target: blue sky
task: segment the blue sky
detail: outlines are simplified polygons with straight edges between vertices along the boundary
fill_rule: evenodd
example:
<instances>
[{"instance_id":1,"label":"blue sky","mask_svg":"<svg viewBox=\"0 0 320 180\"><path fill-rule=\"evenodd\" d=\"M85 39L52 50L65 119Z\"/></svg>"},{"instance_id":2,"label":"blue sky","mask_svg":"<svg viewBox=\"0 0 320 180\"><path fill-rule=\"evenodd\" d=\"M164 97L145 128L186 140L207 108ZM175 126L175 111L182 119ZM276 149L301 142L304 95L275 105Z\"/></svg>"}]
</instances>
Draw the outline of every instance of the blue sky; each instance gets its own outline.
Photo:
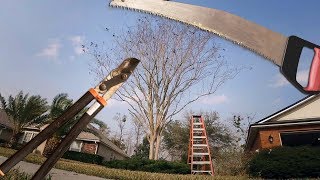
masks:
<instances>
[{"instance_id":1,"label":"blue sky","mask_svg":"<svg viewBox=\"0 0 320 180\"><path fill-rule=\"evenodd\" d=\"M79 48L82 43L105 41L112 45L110 37L104 29L108 27L111 32L118 32L128 24L133 24L138 17L140 13L124 10L108 8L109 1L98 0L94 1L79 0L55 1L29 1L1 0L0 10L0 93L6 96L22 90L31 94L39 94L46 98L50 101L55 95L62 92L67 93L74 99L78 99L82 94L97 83L94 79L94 76L89 74L89 65L92 60L90 56L83 54ZM192 109L215 110L219 112L224 119L231 117L233 113L256 114L256 121L268 115L297 101L305 96L288 83L280 74L278 67L258 56L244 49L221 39L217 39L218 44L227 50L222 53L231 64L252 67L252 70L244 70L234 79L229 81L213 95L197 102L188 107ZM320 26L316 23L320 13L318 9L320 2L316 1L293 1L287 0L279 1L275 0L263 1L246 0L238 1L214 0L178 0L182 2L199 5L227 11L245 18L287 36L296 35L320 45ZM114 128L112 118L116 112L125 112L128 107L116 102L111 102L97 117L102 120ZM301 79L305 78L307 65L303 65Z\"/></svg>"}]
</instances>

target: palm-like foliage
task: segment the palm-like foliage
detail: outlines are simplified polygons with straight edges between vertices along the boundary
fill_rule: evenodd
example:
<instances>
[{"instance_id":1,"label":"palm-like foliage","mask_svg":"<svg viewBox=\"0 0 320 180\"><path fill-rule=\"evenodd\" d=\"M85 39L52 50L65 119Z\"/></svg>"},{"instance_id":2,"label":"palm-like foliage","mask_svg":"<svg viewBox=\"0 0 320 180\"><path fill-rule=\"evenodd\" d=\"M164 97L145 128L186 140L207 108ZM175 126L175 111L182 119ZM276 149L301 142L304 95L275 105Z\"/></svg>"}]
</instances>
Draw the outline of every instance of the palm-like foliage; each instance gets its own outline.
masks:
<instances>
[{"instance_id":1,"label":"palm-like foliage","mask_svg":"<svg viewBox=\"0 0 320 180\"><path fill-rule=\"evenodd\" d=\"M53 100L49 110L49 121L51 121L51 122L56 119L64 113L72 104L72 102L73 100L68 98L68 94L64 93L62 93L57 95L56 95Z\"/></svg>"},{"instance_id":2,"label":"palm-like foliage","mask_svg":"<svg viewBox=\"0 0 320 180\"><path fill-rule=\"evenodd\" d=\"M104 134L107 135L109 135L110 131L110 130L107 124L102 121L98 119L94 118L91 122L93 124L97 125L99 127L99 131Z\"/></svg>"},{"instance_id":3,"label":"palm-like foliage","mask_svg":"<svg viewBox=\"0 0 320 180\"><path fill-rule=\"evenodd\" d=\"M47 117L46 113L48 109L47 100L38 95L35 95L29 96L29 94L24 94L21 90L14 98L11 94L6 100L0 93L0 108L1 108L6 112L10 119L13 123L14 127L13 132L13 138L10 143L14 143L16 141L17 135L21 131L23 127L30 125L34 123L42 123L46 121Z\"/></svg>"}]
</instances>

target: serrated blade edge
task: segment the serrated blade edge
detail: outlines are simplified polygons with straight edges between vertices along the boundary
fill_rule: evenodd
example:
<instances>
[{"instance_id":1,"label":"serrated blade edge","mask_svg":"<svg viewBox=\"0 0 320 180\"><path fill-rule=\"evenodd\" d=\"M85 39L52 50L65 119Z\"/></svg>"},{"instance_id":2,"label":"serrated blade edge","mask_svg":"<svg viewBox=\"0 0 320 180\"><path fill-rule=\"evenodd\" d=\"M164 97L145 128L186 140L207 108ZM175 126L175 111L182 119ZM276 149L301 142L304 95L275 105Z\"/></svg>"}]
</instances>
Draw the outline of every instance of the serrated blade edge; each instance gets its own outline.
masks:
<instances>
[{"instance_id":1,"label":"serrated blade edge","mask_svg":"<svg viewBox=\"0 0 320 180\"><path fill-rule=\"evenodd\" d=\"M164 17L185 23L189 25L192 25L203 30L209 31L248 49L270 60L275 64L282 67L283 58L288 38L280 34L254 23L237 16L224 11L198 6L176 2L157 0L112 0L109 5L113 7L118 7L136 10Z\"/></svg>"}]
</instances>

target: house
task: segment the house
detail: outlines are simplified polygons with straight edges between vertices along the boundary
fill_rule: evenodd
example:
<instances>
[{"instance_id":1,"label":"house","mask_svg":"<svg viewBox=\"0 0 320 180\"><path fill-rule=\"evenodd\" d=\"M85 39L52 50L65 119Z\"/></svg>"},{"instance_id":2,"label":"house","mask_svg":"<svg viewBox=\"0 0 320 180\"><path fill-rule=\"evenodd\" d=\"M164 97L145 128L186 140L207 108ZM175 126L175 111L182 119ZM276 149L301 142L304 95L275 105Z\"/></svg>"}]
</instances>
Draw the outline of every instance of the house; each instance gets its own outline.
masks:
<instances>
[{"instance_id":1,"label":"house","mask_svg":"<svg viewBox=\"0 0 320 180\"><path fill-rule=\"evenodd\" d=\"M28 142L34 137L38 134L44 129L48 126L48 124L44 125L32 124L32 125L25 127L24 127L19 139L18 138L18 143L20 144L24 144ZM33 152L36 152L40 154L43 154L44 148L45 150L46 142L48 141L45 141L39 145Z\"/></svg>"},{"instance_id":2,"label":"house","mask_svg":"<svg viewBox=\"0 0 320 180\"><path fill-rule=\"evenodd\" d=\"M10 141L11 136L12 138L13 130L13 124L9 119L9 117L7 115L4 110L0 109L0 143L6 142Z\"/></svg>"},{"instance_id":3,"label":"house","mask_svg":"<svg viewBox=\"0 0 320 180\"><path fill-rule=\"evenodd\" d=\"M73 141L69 148L69 151L73 151L87 153L101 155L104 159L104 161L117 160L122 160L130 157L122 150L113 143L101 132L93 126L89 124L87 128L89 132L83 131L78 135L75 141ZM33 125L24 128L21 136L18 142L21 144L27 143L29 141L44 129L48 125L42 126L37 125ZM39 152L37 153L43 154L46 145L46 141L45 141L34 150Z\"/></svg>"},{"instance_id":4,"label":"house","mask_svg":"<svg viewBox=\"0 0 320 180\"><path fill-rule=\"evenodd\" d=\"M125 159L129 157L126 153L109 140L105 135L96 128L89 124L87 128L89 132L84 131L80 133L74 142L70 146L69 150L74 151L86 153L97 154L103 157L104 161L108 161L116 159L117 160L121 160ZM13 132L13 123L9 119L7 115L4 111L0 109L0 144L4 142L8 142L12 136ZM49 125L47 124L45 125L33 124L24 128L18 141L19 144L24 144L28 142L39 133ZM40 154L43 154L47 141L45 141L37 147L34 151Z\"/></svg>"},{"instance_id":5,"label":"house","mask_svg":"<svg viewBox=\"0 0 320 180\"><path fill-rule=\"evenodd\" d=\"M251 125L250 125L246 142L246 147L244 148L248 151L258 151L261 149L269 149L280 146L300 146L305 145L316 146L320 146L320 94L309 96L267 117Z\"/></svg>"},{"instance_id":6,"label":"house","mask_svg":"<svg viewBox=\"0 0 320 180\"><path fill-rule=\"evenodd\" d=\"M107 138L108 137L96 128L90 124L87 127L90 131L98 137L99 137L98 147L96 153L104 158L104 161L117 160L123 160L130 157L122 150Z\"/></svg>"}]
</instances>

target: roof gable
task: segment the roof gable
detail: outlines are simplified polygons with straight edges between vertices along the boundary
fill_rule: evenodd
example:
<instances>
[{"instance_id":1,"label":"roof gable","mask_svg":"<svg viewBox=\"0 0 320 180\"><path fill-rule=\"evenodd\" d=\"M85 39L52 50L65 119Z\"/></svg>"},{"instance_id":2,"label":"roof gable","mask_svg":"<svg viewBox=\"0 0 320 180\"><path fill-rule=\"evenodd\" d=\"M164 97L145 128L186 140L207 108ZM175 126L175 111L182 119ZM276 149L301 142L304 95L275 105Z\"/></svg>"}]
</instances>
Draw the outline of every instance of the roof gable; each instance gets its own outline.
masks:
<instances>
[{"instance_id":1,"label":"roof gable","mask_svg":"<svg viewBox=\"0 0 320 180\"><path fill-rule=\"evenodd\" d=\"M254 124L259 124L271 122L275 122L290 121L294 120L299 121L297 120L315 119L315 120L320 118L320 96L319 94L317 95L313 95L309 96L277 112L261 120Z\"/></svg>"}]
</instances>

